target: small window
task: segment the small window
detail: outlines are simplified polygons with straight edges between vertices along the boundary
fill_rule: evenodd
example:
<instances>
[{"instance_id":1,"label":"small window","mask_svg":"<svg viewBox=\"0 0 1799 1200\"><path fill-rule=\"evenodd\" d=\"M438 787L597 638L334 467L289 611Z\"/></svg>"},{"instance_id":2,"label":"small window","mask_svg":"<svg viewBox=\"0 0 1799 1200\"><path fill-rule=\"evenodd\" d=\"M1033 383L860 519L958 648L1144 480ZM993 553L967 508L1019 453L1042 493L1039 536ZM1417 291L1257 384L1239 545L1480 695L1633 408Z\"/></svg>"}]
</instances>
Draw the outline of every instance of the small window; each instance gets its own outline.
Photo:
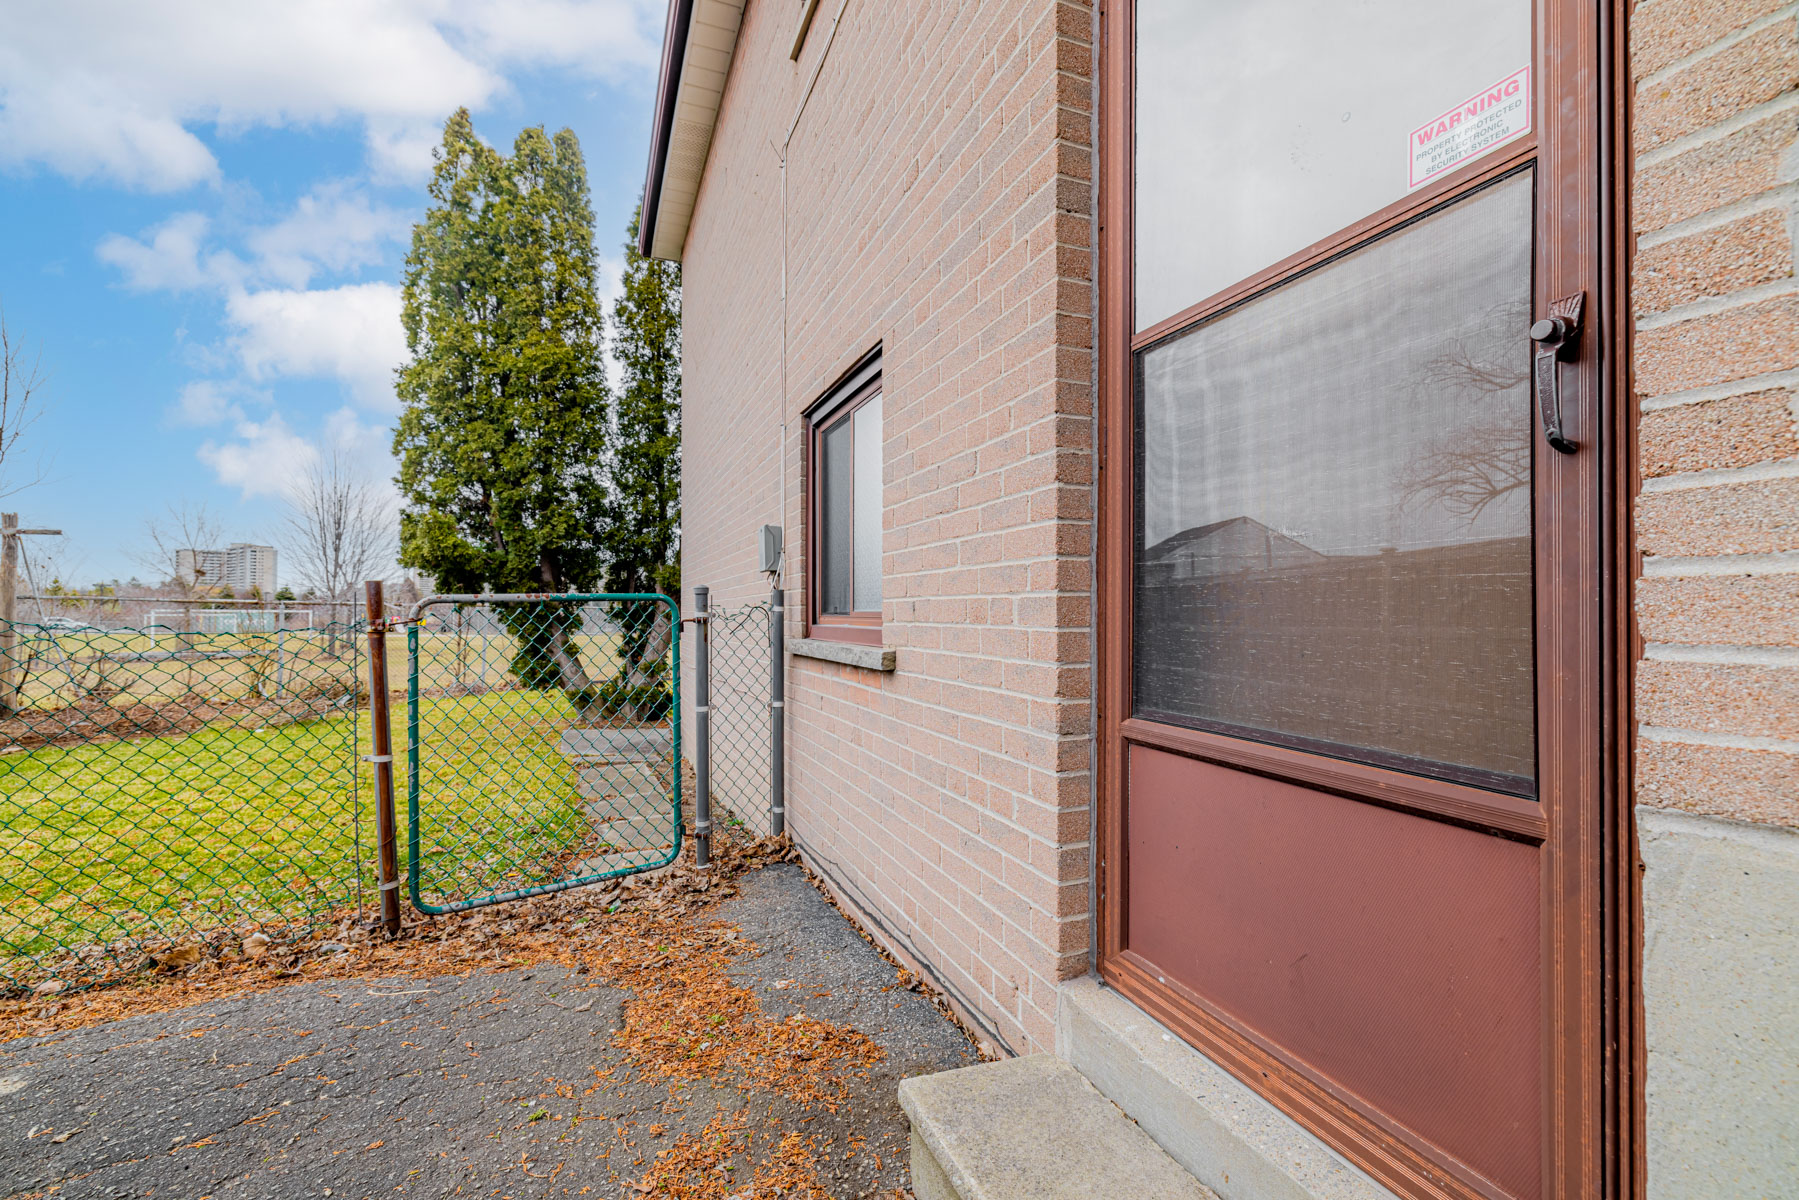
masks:
<instances>
[{"instance_id":1,"label":"small window","mask_svg":"<svg viewBox=\"0 0 1799 1200\"><path fill-rule=\"evenodd\" d=\"M863 364L813 410L808 419L810 548L809 613L812 636L877 644L881 641L882 437L882 399L878 357Z\"/></svg>"}]
</instances>

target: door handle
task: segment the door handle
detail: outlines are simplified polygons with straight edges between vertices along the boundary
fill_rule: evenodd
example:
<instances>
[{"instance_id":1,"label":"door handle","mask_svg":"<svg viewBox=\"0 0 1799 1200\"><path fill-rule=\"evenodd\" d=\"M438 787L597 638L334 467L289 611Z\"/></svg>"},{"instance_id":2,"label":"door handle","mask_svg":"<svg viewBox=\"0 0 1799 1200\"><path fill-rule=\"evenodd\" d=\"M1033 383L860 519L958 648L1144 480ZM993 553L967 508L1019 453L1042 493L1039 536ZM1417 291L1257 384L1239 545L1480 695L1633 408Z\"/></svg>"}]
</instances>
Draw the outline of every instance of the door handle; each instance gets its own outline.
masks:
<instances>
[{"instance_id":1,"label":"door handle","mask_svg":"<svg viewBox=\"0 0 1799 1200\"><path fill-rule=\"evenodd\" d=\"M1573 454L1579 445L1565 436L1562 425L1559 380L1559 363L1573 360L1577 354L1582 326L1584 291L1552 302L1547 317L1534 323L1528 332L1534 344L1533 373L1537 404L1545 439L1552 448L1564 454Z\"/></svg>"}]
</instances>

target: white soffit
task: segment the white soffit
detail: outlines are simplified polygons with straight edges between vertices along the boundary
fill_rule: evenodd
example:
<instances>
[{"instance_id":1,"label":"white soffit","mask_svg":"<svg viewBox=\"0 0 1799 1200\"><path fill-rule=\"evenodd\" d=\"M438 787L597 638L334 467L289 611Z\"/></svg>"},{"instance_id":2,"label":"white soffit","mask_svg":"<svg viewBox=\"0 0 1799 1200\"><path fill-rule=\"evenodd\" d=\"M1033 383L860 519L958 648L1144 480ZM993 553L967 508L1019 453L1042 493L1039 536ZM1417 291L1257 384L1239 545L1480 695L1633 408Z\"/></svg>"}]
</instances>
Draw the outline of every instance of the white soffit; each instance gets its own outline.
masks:
<instances>
[{"instance_id":1,"label":"white soffit","mask_svg":"<svg viewBox=\"0 0 1799 1200\"><path fill-rule=\"evenodd\" d=\"M675 97L675 109L663 163L650 256L679 262L683 251L720 107L746 0L695 0Z\"/></svg>"}]
</instances>

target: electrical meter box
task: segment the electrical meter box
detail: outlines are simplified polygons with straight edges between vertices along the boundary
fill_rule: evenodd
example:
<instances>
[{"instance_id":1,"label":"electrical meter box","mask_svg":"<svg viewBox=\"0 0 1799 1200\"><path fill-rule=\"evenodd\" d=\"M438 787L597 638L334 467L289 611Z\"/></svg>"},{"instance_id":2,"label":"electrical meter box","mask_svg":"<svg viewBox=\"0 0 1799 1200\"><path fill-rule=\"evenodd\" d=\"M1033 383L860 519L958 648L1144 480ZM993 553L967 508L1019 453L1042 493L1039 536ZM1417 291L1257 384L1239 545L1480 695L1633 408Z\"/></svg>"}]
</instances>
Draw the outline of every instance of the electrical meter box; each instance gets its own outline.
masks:
<instances>
[{"instance_id":1,"label":"electrical meter box","mask_svg":"<svg viewBox=\"0 0 1799 1200\"><path fill-rule=\"evenodd\" d=\"M781 525L767 524L761 527L759 533L760 563L759 570L764 573L774 573L780 570L783 545L783 531Z\"/></svg>"}]
</instances>

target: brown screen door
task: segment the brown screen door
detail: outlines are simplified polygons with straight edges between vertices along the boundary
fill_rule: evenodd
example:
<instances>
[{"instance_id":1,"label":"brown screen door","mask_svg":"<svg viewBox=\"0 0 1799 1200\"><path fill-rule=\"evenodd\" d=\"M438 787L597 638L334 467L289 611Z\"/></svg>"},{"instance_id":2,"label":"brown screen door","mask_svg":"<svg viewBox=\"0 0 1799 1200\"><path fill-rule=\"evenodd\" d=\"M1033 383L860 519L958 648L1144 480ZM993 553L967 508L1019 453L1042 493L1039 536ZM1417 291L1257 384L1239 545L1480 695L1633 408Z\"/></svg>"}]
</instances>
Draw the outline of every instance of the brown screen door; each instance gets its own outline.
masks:
<instances>
[{"instance_id":1,"label":"brown screen door","mask_svg":"<svg viewBox=\"0 0 1799 1200\"><path fill-rule=\"evenodd\" d=\"M1402 1195L1540 1198L1600 1195L1603 1179L1602 821L1603 601L1601 350L1600 104L1596 6L1548 0L1139 0L1107 10L1103 201L1106 430L1102 693L1102 970L1106 977Z\"/></svg>"}]
</instances>

